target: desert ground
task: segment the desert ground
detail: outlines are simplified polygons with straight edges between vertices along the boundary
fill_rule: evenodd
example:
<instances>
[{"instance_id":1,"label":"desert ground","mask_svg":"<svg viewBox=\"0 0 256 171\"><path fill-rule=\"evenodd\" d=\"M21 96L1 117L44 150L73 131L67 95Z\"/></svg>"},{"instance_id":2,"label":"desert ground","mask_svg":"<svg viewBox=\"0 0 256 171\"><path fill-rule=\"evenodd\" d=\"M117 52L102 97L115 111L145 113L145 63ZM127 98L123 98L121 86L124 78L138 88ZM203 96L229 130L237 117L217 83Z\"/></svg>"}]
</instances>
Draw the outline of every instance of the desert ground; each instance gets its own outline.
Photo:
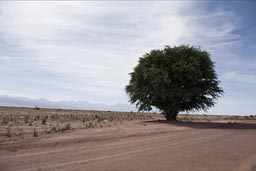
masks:
<instances>
[{"instance_id":1,"label":"desert ground","mask_svg":"<svg viewBox=\"0 0 256 171\"><path fill-rule=\"evenodd\" d=\"M178 116L178 121L166 121L162 115L151 113L122 112L104 111L95 111L34 108L0 107L0 171L49 170L82 170L123 170L146 171L150 170L154 171L163 170L201 170L224 171L233 170L256 171L256 116L251 116L191 115L182 114Z\"/></svg>"}]
</instances>

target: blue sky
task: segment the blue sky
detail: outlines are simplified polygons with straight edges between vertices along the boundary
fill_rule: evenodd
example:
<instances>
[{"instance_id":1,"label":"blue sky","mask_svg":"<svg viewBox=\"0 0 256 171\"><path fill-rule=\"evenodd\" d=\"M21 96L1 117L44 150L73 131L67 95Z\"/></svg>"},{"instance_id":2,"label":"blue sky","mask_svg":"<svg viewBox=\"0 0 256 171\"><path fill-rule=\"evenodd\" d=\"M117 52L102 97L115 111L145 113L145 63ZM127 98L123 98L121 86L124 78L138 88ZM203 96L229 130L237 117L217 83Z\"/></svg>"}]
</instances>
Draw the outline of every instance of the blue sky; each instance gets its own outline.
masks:
<instances>
[{"instance_id":1,"label":"blue sky","mask_svg":"<svg viewBox=\"0 0 256 171\"><path fill-rule=\"evenodd\" d=\"M113 104L118 103L128 103L128 98L123 89L129 80L129 74L137 64L139 57L152 49L161 49L166 45L173 45L188 44L198 46L211 53L212 60L216 62L216 70L225 93L216 106L208 111L213 114L256 114L256 55L256 29L255 16L256 3L252 1L232 1L227 2L221 1L208 1L136 2L84 2L80 1L70 2L58 2L54 1L44 2L35 1L13 2L1 1L0 6L0 76L1 80L0 87L0 95L6 95L48 99L52 101L73 100L83 100L95 103Z\"/></svg>"}]
</instances>

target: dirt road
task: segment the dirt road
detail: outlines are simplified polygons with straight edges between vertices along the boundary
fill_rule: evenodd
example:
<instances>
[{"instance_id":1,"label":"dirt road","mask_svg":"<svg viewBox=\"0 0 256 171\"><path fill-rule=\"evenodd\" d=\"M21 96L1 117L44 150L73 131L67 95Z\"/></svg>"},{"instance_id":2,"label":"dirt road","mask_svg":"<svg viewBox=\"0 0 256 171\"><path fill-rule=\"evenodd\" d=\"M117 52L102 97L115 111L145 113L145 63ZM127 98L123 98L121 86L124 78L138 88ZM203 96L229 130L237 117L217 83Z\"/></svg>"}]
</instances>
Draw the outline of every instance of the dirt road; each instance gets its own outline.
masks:
<instances>
[{"instance_id":1,"label":"dirt road","mask_svg":"<svg viewBox=\"0 0 256 171\"><path fill-rule=\"evenodd\" d=\"M22 149L15 152L5 152L0 155L0 171L47 170L113 170L134 170L138 171L143 170L147 171L150 170L201 170L225 171L232 170L247 170L256 171L256 132L255 127L249 127L244 129L240 129L235 127L227 128L220 127L195 128L191 128L175 131L156 132L152 135L148 134L137 136L130 136L119 138L90 142L74 143L62 146ZM149 124L142 129L148 129L157 125Z\"/></svg>"}]
</instances>

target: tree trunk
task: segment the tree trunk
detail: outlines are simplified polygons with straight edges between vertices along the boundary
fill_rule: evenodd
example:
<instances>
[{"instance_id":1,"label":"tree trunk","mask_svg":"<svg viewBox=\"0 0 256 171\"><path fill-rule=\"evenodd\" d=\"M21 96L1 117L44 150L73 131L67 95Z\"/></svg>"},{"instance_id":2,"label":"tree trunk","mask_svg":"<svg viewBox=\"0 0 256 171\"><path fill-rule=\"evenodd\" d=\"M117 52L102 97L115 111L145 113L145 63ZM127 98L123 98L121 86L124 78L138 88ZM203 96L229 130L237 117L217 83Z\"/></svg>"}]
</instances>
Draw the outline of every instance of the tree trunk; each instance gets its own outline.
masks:
<instances>
[{"instance_id":1,"label":"tree trunk","mask_svg":"<svg viewBox=\"0 0 256 171\"><path fill-rule=\"evenodd\" d=\"M177 111L175 112L168 112L165 114L165 118L168 120L176 120L176 119L178 112Z\"/></svg>"}]
</instances>

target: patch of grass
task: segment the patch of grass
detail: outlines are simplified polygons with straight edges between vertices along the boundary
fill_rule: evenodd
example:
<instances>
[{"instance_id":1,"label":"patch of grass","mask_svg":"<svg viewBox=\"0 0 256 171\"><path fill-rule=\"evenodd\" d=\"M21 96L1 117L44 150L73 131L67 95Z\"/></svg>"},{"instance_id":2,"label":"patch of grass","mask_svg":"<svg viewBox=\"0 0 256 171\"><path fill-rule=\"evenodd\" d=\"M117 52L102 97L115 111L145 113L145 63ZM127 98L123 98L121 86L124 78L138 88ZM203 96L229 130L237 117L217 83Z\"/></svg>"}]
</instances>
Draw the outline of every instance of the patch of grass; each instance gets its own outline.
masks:
<instances>
[{"instance_id":1,"label":"patch of grass","mask_svg":"<svg viewBox=\"0 0 256 171\"><path fill-rule=\"evenodd\" d=\"M192 118L184 117L180 118L178 118L176 119L180 122L192 122L194 120Z\"/></svg>"},{"instance_id":2,"label":"patch of grass","mask_svg":"<svg viewBox=\"0 0 256 171\"><path fill-rule=\"evenodd\" d=\"M60 116L58 114L54 114L49 117L53 120L55 120L59 119Z\"/></svg>"},{"instance_id":3,"label":"patch of grass","mask_svg":"<svg viewBox=\"0 0 256 171\"><path fill-rule=\"evenodd\" d=\"M101 122L105 120L107 120L105 119L107 118L102 115L96 115L95 118L96 116L97 122Z\"/></svg>"}]
</instances>

